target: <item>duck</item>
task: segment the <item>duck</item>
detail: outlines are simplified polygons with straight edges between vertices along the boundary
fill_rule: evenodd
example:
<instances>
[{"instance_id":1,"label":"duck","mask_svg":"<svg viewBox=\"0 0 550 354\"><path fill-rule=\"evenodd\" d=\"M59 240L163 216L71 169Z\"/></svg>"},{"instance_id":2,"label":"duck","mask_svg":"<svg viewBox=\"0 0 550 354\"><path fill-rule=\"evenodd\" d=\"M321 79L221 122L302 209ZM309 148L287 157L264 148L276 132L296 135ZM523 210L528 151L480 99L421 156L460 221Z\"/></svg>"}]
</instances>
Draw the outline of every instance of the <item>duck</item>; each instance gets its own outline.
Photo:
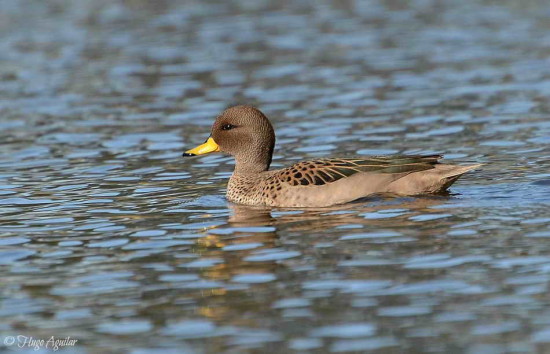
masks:
<instances>
[{"instance_id":1,"label":"duck","mask_svg":"<svg viewBox=\"0 0 550 354\"><path fill-rule=\"evenodd\" d=\"M243 205L289 208L316 208L348 203L363 198L376 195L401 196L413 196L443 193L465 173L483 165L453 165L440 163L441 155L398 155L343 158L319 158L298 162L286 168L270 170L275 143L275 134L273 126L265 114L255 107L248 105L239 105L225 109L215 120L212 126L210 135L204 143L183 153L187 157L219 152L231 155L235 160L235 168L227 184L226 199L230 202Z\"/></svg>"}]
</instances>

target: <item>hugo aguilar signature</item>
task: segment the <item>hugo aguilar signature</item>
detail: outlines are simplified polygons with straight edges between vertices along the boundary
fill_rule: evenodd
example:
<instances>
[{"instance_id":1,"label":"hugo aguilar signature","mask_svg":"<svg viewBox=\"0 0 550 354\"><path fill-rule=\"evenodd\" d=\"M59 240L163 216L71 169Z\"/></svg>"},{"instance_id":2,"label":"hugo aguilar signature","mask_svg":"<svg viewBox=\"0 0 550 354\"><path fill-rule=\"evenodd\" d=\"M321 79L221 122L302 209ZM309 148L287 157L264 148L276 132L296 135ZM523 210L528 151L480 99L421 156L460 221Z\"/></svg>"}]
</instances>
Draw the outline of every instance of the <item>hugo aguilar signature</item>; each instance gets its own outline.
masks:
<instances>
[{"instance_id":1,"label":"hugo aguilar signature","mask_svg":"<svg viewBox=\"0 0 550 354\"><path fill-rule=\"evenodd\" d=\"M15 336L8 336L4 338L4 345L9 346L15 345L20 348L31 348L35 350L39 350L41 348L46 348L51 350L56 351L61 347L67 347L74 346L78 341L77 339L73 339L69 336L65 338L57 338L53 336L47 339L42 339L21 335Z\"/></svg>"}]
</instances>

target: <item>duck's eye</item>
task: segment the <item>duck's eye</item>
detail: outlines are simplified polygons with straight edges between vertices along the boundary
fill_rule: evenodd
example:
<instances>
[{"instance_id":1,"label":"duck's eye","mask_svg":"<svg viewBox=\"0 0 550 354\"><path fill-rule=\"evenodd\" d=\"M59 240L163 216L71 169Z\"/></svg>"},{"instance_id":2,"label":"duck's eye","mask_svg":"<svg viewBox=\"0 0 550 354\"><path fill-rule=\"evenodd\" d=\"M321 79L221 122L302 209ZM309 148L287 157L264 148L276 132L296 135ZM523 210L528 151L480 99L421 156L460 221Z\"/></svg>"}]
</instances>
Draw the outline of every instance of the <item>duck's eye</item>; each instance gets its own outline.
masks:
<instances>
[{"instance_id":1,"label":"duck's eye","mask_svg":"<svg viewBox=\"0 0 550 354\"><path fill-rule=\"evenodd\" d=\"M230 124L226 124L222 126L221 129L224 130L230 130L236 127L236 126Z\"/></svg>"}]
</instances>

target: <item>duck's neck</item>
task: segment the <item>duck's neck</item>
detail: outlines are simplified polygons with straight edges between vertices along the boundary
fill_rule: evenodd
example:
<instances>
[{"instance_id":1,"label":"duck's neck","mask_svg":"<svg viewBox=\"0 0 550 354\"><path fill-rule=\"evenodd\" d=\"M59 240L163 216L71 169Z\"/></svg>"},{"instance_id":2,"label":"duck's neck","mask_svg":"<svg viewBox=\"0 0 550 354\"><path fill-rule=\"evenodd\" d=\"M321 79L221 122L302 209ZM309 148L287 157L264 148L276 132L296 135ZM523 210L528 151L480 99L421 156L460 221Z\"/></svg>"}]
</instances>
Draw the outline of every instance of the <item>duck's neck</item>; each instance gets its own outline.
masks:
<instances>
[{"instance_id":1,"label":"duck's neck","mask_svg":"<svg viewBox=\"0 0 550 354\"><path fill-rule=\"evenodd\" d=\"M235 159L235 168L234 173L243 175L246 174L256 174L267 171L269 168L272 160L272 156L274 148L274 136L270 139L262 139L239 149L239 152L233 155Z\"/></svg>"},{"instance_id":2,"label":"duck's neck","mask_svg":"<svg viewBox=\"0 0 550 354\"><path fill-rule=\"evenodd\" d=\"M259 158L251 159L243 157L236 157L234 173L238 175L257 174L268 170L271 162L271 157L268 159L265 158L261 159Z\"/></svg>"}]
</instances>

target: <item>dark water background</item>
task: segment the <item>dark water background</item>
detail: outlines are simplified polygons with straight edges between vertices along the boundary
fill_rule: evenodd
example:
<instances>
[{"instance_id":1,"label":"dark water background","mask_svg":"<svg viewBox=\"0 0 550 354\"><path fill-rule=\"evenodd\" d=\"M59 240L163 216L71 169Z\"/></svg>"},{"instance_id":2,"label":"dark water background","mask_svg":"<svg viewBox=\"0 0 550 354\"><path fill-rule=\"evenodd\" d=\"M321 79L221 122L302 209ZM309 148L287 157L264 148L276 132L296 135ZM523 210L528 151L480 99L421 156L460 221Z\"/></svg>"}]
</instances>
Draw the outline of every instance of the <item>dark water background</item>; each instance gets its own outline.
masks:
<instances>
[{"instance_id":1,"label":"dark water background","mask_svg":"<svg viewBox=\"0 0 550 354\"><path fill-rule=\"evenodd\" d=\"M422 0L322 1L148 1L144 0L0 1L0 331L2 338L19 334L39 338L70 336L79 340L71 352L169 352L293 352L376 351L386 353L509 353L550 352L550 98L550 4L545 1ZM482 162L489 164L457 182L450 197L384 199L374 198L337 208L314 210L254 209L229 205L222 196L234 162L221 154L182 160L180 152L205 140L213 118L226 106L237 103L257 104L273 121L278 135L274 168L312 157L404 153L445 153L448 162L460 164Z\"/></svg>"}]
</instances>

